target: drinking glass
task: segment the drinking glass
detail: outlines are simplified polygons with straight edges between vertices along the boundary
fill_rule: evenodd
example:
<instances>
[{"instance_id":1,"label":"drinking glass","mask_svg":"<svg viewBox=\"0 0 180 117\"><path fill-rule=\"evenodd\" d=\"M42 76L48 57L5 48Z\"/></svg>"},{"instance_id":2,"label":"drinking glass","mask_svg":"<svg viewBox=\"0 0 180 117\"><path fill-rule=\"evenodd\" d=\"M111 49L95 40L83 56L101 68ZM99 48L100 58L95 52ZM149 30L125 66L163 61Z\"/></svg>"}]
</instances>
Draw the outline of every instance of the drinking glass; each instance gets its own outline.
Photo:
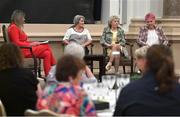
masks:
<instances>
[{"instance_id":1,"label":"drinking glass","mask_svg":"<svg viewBox=\"0 0 180 117\"><path fill-rule=\"evenodd\" d=\"M115 75L110 75L108 78L108 88L111 89L112 89L115 83L116 79L115 80Z\"/></svg>"},{"instance_id":2,"label":"drinking glass","mask_svg":"<svg viewBox=\"0 0 180 117\"><path fill-rule=\"evenodd\" d=\"M108 88L108 77L110 76L104 75L102 77L102 83L104 88Z\"/></svg>"}]
</instances>

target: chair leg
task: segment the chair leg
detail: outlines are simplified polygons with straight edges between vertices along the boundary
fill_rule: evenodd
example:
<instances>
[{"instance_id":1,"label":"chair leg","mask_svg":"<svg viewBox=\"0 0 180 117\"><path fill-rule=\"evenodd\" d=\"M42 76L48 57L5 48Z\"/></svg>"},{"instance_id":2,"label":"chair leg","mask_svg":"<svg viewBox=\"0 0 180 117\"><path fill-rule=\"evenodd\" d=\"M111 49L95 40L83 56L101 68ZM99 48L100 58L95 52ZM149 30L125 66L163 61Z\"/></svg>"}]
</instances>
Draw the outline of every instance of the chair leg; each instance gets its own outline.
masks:
<instances>
[{"instance_id":1,"label":"chair leg","mask_svg":"<svg viewBox=\"0 0 180 117\"><path fill-rule=\"evenodd\" d=\"M136 70L137 64L135 62L135 66L134 64L133 68L134 73Z\"/></svg>"},{"instance_id":2,"label":"chair leg","mask_svg":"<svg viewBox=\"0 0 180 117\"><path fill-rule=\"evenodd\" d=\"M34 59L34 72L36 79L38 75L37 73L38 69L37 68L37 59Z\"/></svg>"},{"instance_id":3,"label":"chair leg","mask_svg":"<svg viewBox=\"0 0 180 117\"><path fill-rule=\"evenodd\" d=\"M38 68L37 67L38 71L38 76L41 78L42 77L41 72L41 59L39 59Z\"/></svg>"},{"instance_id":4,"label":"chair leg","mask_svg":"<svg viewBox=\"0 0 180 117\"><path fill-rule=\"evenodd\" d=\"M126 73L124 64L123 66L123 73L125 74Z\"/></svg>"},{"instance_id":5,"label":"chair leg","mask_svg":"<svg viewBox=\"0 0 180 117\"><path fill-rule=\"evenodd\" d=\"M91 65L91 70L93 74L93 62L92 60L90 64L91 64L90 67Z\"/></svg>"},{"instance_id":6,"label":"chair leg","mask_svg":"<svg viewBox=\"0 0 180 117\"><path fill-rule=\"evenodd\" d=\"M133 72L133 67L134 67L132 63L131 68L131 75Z\"/></svg>"}]
</instances>

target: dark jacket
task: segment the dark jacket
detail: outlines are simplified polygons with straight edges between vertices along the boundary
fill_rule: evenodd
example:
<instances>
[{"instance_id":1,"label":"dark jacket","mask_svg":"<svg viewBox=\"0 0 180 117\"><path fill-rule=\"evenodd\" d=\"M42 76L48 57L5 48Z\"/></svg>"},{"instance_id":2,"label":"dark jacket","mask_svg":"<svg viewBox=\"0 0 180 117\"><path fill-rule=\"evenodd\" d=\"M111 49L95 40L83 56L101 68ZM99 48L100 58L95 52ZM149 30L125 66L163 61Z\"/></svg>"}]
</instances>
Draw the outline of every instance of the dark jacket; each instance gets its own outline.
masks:
<instances>
[{"instance_id":1,"label":"dark jacket","mask_svg":"<svg viewBox=\"0 0 180 117\"><path fill-rule=\"evenodd\" d=\"M20 68L9 68L11 69L1 70L0 73L0 98L2 102L5 107L6 112L8 116L12 116L16 115L17 116L24 115L24 111L27 109L35 109L36 105L37 97L36 93L38 81L37 80L32 73L32 72L26 69Z\"/></svg>"},{"instance_id":2,"label":"dark jacket","mask_svg":"<svg viewBox=\"0 0 180 117\"><path fill-rule=\"evenodd\" d=\"M143 115L168 115L180 115L180 88L179 84L176 84L176 88L171 92L169 92L163 95L159 95L157 91L157 81L155 80L155 76L150 72L149 72L146 74L140 79L131 83L122 89L115 109L114 116L127 115L138 115L136 116Z\"/></svg>"}]
</instances>

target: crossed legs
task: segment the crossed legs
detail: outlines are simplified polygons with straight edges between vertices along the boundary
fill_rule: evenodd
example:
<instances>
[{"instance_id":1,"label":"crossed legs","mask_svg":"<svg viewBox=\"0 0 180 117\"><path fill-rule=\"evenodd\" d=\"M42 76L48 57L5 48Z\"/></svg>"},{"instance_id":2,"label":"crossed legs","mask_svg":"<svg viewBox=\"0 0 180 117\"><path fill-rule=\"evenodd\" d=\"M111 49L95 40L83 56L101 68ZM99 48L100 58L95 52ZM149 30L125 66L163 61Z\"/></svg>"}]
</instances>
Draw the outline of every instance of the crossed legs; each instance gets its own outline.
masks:
<instances>
[{"instance_id":1,"label":"crossed legs","mask_svg":"<svg viewBox=\"0 0 180 117\"><path fill-rule=\"evenodd\" d=\"M119 53L121 49L119 48L122 47L118 44L113 44L111 48L110 58L108 63L105 68L107 69L105 70L110 70L113 62L115 59L115 61L119 61L120 60L120 56L115 56L111 53L114 51L119 51Z\"/></svg>"}]
</instances>

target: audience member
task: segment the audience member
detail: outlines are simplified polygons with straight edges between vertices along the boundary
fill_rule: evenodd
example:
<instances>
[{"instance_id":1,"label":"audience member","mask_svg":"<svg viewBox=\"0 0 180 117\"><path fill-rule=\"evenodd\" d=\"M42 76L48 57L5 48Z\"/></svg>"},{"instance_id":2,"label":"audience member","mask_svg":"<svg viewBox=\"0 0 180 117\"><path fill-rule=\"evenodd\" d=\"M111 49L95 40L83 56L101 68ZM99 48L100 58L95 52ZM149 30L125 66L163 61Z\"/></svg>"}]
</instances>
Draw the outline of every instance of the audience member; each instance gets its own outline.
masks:
<instances>
[{"instance_id":1,"label":"audience member","mask_svg":"<svg viewBox=\"0 0 180 117\"><path fill-rule=\"evenodd\" d=\"M174 65L173 58L171 50L167 46L163 45L152 45L148 50L146 56L146 70L142 78L129 84L121 90L114 114L114 116L127 115L134 115L138 116L143 115L150 116L157 115L155 116L162 115L170 115L168 116L176 115L180 115L180 110L179 112L180 104L180 85L178 84L178 80L174 72Z\"/></svg>"},{"instance_id":2,"label":"audience member","mask_svg":"<svg viewBox=\"0 0 180 117\"><path fill-rule=\"evenodd\" d=\"M140 71L140 72L144 73L145 72L146 64L146 54L149 47L150 46L144 46L135 50L135 55L136 61L135 61L137 66Z\"/></svg>"},{"instance_id":3,"label":"audience member","mask_svg":"<svg viewBox=\"0 0 180 117\"><path fill-rule=\"evenodd\" d=\"M83 59L83 58L85 54L83 47L81 45L74 43L70 43L72 44L68 44L65 48L64 53L66 55L71 55L77 57L81 59ZM86 65L85 69L82 75L82 81L92 81L97 82L96 78L95 77L88 66ZM47 82L48 84L51 83L57 82L55 77L56 67L52 67L52 69L50 71L48 76L47 77Z\"/></svg>"},{"instance_id":4,"label":"audience member","mask_svg":"<svg viewBox=\"0 0 180 117\"><path fill-rule=\"evenodd\" d=\"M145 19L146 25L142 27L140 27L139 36L137 40L137 43L140 47L145 46L150 46L154 44L159 44L168 45L168 41L162 29L163 28L158 27L155 23L155 15L152 13L148 13L147 15L146 13Z\"/></svg>"},{"instance_id":5,"label":"audience member","mask_svg":"<svg viewBox=\"0 0 180 117\"><path fill-rule=\"evenodd\" d=\"M35 109L36 105L37 97L36 93L38 84L38 82L34 75L33 75L31 71L23 68L23 60L22 56L21 51L16 45L10 43L8 44L3 44L0 48L0 98L2 101L5 107L6 112L8 116L20 116L24 115L24 111L27 109Z\"/></svg>"},{"instance_id":6,"label":"audience member","mask_svg":"<svg viewBox=\"0 0 180 117\"><path fill-rule=\"evenodd\" d=\"M41 110L42 109L48 109L57 113L61 114L65 114L77 116L96 116L96 113L95 108L93 102L89 99L87 95L80 85L81 77L86 66L83 60L74 56L70 55L64 55L58 62L56 69L56 80L60 83L54 83L50 85L47 85L42 96L43 97L39 97L37 105L37 109Z\"/></svg>"},{"instance_id":7,"label":"audience member","mask_svg":"<svg viewBox=\"0 0 180 117\"><path fill-rule=\"evenodd\" d=\"M53 56L51 49L48 44L45 44L41 45L41 42L30 42L30 41L27 36L23 29L24 28L25 18L25 13L23 11L19 10L15 10L12 14L11 19L11 23L8 28L8 34L12 43L16 44L18 46L32 46L32 50L34 54L37 58L42 58L43 60L44 69L45 75L46 76L48 75L49 71L51 68L56 62ZM27 49L22 49L23 54L25 58L29 58L33 56L32 55L31 52Z\"/></svg>"},{"instance_id":8,"label":"audience member","mask_svg":"<svg viewBox=\"0 0 180 117\"><path fill-rule=\"evenodd\" d=\"M122 49L126 49L122 47L125 46L125 42L126 43L124 31L120 28L119 24L119 20L121 20L116 16L111 16L108 22L108 26L104 28L104 30L102 36L100 40L100 43L107 48L108 48L108 53L110 53L110 59L107 65L106 66L106 70L110 70L110 69L112 65L112 61L113 63L114 59L118 59L119 61L120 57L118 56L116 56L116 57L112 55L113 50L114 51L117 51L122 52Z\"/></svg>"},{"instance_id":9,"label":"audience member","mask_svg":"<svg viewBox=\"0 0 180 117\"><path fill-rule=\"evenodd\" d=\"M69 28L66 32L64 37L63 40L66 45L72 42L78 43L78 44L82 45L85 49L85 54L88 54L89 52L88 48L86 47L92 43L92 39L90 34L88 30L85 28L84 27L85 17L81 15L77 15L75 16L73 21L74 25Z\"/></svg>"}]
</instances>

